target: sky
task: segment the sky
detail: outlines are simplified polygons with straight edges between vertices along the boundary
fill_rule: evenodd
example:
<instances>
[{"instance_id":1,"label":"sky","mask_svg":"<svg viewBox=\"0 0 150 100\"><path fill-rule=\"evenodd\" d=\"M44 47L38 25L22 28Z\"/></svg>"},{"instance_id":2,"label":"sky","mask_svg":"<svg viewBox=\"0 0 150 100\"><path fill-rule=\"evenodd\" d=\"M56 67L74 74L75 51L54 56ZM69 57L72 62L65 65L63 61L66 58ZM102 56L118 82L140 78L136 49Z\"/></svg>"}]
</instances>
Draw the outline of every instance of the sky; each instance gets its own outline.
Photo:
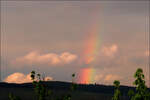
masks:
<instances>
[{"instance_id":1,"label":"sky","mask_svg":"<svg viewBox=\"0 0 150 100\"><path fill-rule=\"evenodd\" d=\"M18 83L31 82L30 77L30 72L34 70L39 73L48 80L57 81L65 81L69 82L72 81L71 74L76 73L75 82L79 83L88 84L94 83L110 85L115 80L120 80L122 85L129 85L131 86L134 80L133 76L137 68L143 68L146 80L148 85L148 57L149 53L148 48L148 20L149 16L148 1L139 2L137 1L106 1L108 2L102 1L46 1L2 1L1 6L1 16L2 20L1 24L2 44L1 42L2 58L2 77L3 81L13 83L11 82Z\"/></svg>"}]
</instances>

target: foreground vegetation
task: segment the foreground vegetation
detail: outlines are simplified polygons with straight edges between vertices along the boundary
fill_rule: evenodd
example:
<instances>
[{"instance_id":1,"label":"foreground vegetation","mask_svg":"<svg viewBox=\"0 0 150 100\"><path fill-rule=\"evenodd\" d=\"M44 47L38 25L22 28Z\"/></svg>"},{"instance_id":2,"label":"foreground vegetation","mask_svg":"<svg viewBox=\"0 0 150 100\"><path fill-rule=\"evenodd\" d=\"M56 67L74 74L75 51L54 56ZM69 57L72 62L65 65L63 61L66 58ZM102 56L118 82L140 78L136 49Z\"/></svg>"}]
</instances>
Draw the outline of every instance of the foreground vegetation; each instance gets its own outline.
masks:
<instances>
[{"instance_id":1,"label":"foreground vegetation","mask_svg":"<svg viewBox=\"0 0 150 100\"><path fill-rule=\"evenodd\" d=\"M128 93L130 100L150 100L150 92L145 84L145 82L144 77L145 79L143 72L144 71L140 68L139 67L134 75L135 81L133 83L136 87L136 91L134 92L133 90L129 90ZM119 90L120 82L116 80L115 82L114 80L114 85L116 89L115 90L114 95L112 99L113 100L120 100L120 98L121 94Z\"/></svg>"},{"instance_id":2,"label":"foreground vegetation","mask_svg":"<svg viewBox=\"0 0 150 100\"><path fill-rule=\"evenodd\" d=\"M51 97L54 97L55 93L53 93L53 91L49 89L43 84L44 80L45 79L41 79L41 75L37 73L34 71L31 72L31 77L33 81L32 83L34 88L34 92L36 97L35 100L72 100L72 94L75 93L75 92L78 87L78 85L74 82L73 81L75 77L75 74L72 74L72 83L70 87L70 92L66 92L65 95L58 97L58 95L55 99ZM132 89L128 91L128 96L130 100L150 100L150 92L145 84L144 76L143 71L141 68L139 68L134 75L135 81L133 83L136 88L136 90L132 90ZM115 80L114 83L114 95L112 96L112 100L121 100L122 94L120 90L120 82L117 80ZM16 96L11 93L9 95L9 100L21 100L20 98ZM94 100L92 99L87 99L90 100Z\"/></svg>"}]
</instances>

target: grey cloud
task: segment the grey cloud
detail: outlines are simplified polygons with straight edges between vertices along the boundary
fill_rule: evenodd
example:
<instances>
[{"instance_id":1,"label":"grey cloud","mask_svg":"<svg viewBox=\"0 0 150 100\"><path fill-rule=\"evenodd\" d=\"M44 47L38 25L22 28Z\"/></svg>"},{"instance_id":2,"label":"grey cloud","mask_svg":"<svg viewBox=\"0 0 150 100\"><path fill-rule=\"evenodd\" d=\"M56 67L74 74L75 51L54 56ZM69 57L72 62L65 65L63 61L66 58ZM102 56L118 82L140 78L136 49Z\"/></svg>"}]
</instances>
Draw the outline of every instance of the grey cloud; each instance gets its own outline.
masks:
<instances>
[{"instance_id":1,"label":"grey cloud","mask_svg":"<svg viewBox=\"0 0 150 100\"><path fill-rule=\"evenodd\" d=\"M121 81L125 84L128 83L126 79L132 76L138 66L136 65L141 65L142 68L146 69L146 64L145 57L141 56L142 52L144 53L147 47L147 42L146 37L148 34L145 29L146 25L146 17L149 13L147 8L148 6L146 2L140 3L132 3L128 2L124 3L111 2L107 3L97 2L87 3L83 2L73 3L72 2L66 3L52 3L42 2L36 3L32 2L31 4L23 2L2 2L2 23L2 40L3 56L8 56L4 59L6 60L3 64L6 68L7 73L2 75L4 76L16 72L21 72L25 74L29 73L32 69L35 70L35 69L45 73L50 76L57 80L69 81L70 79L71 73L76 72L85 67L90 65L78 64L77 62L59 67L50 67L47 65L42 65L24 66L23 68L19 68L15 69L16 66L7 63L16 58L24 55L32 51L37 50L41 51L45 53L49 52L60 53L66 51L74 53L80 56L83 52L85 38L89 37L88 33L91 27L92 27L91 23L96 20L96 24L98 24L99 28L98 32L99 37L97 37L100 41L99 49L100 49L104 46L115 44L119 45L118 46L118 51L114 58L110 59L104 56L98 56L101 58L97 58L97 61L92 65L98 70L105 71L105 74L111 73L113 74L115 73L124 77Z\"/></svg>"}]
</instances>

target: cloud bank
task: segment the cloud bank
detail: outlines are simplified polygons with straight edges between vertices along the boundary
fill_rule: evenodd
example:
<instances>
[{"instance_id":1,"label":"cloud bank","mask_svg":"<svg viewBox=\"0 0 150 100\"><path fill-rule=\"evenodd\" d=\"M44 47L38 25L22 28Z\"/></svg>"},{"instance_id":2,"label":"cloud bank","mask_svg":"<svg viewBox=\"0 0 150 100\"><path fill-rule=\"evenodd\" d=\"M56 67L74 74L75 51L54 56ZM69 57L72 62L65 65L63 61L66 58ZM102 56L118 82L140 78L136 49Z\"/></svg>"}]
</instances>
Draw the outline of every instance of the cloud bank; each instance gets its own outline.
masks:
<instances>
[{"instance_id":1,"label":"cloud bank","mask_svg":"<svg viewBox=\"0 0 150 100\"><path fill-rule=\"evenodd\" d=\"M19 72L15 72L17 73L14 73L10 75L4 79L4 82L13 83L25 83L32 82L30 75L30 74L25 75L25 74ZM51 77L45 77L45 81L52 80L54 79Z\"/></svg>"},{"instance_id":2,"label":"cloud bank","mask_svg":"<svg viewBox=\"0 0 150 100\"><path fill-rule=\"evenodd\" d=\"M99 74L95 76L95 82L107 83L111 83L109 84L113 83L114 80L118 80L122 79L122 77L118 75L114 74L110 74L102 75L104 74Z\"/></svg>"},{"instance_id":3,"label":"cloud bank","mask_svg":"<svg viewBox=\"0 0 150 100\"><path fill-rule=\"evenodd\" d=\"M38 52L34 51L32 52L31 52L22 57L19 57L17 58L13 61L11 62L14 64L22 64L26 65L39 64L54 65L67 64L71 63L77 59L77 55L69 53L70 52L66 52L59 54L53 53L41 54Z\"/></svg>"}]
</instances>

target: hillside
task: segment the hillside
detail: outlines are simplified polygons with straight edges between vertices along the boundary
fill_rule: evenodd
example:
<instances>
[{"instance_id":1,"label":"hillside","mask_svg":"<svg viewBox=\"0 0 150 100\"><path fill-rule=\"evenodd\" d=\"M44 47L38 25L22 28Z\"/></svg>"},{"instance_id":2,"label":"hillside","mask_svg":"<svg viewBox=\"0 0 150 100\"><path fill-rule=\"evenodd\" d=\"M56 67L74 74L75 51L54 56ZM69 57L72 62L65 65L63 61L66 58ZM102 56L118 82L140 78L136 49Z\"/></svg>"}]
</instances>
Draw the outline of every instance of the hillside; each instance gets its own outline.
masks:
<instances>
[{"instance_id":1,"label":"hillside","mask_svg":"<svg viewBox=\"0 0 150 100\"><path fill-rule=\"evenodd\" d=\"M83 84L79 84L76 90L72 94L72 100L111 100L112 94L113 96L114 87L112 86L101 85L95 84L91 84L87 85ZM0 100L8 100L8 94L11 93L12 93L20 97L21 97L22 100L35 100L35 97L33 88L32 83L17 84L11 83L0 83ZM69 90L70 90L71 83L67 82L52 81L50 82L46 82L42 83L45 84L47 88L52 90L53 92L53 98L56 98L54 99L61 97L66 94L70 92ZM122 100L128 100L127 94L129 89L131 89L135 90L135 88L134 87L122 86L120 88L122 95Z\"/></svg>"}]
</instances>

